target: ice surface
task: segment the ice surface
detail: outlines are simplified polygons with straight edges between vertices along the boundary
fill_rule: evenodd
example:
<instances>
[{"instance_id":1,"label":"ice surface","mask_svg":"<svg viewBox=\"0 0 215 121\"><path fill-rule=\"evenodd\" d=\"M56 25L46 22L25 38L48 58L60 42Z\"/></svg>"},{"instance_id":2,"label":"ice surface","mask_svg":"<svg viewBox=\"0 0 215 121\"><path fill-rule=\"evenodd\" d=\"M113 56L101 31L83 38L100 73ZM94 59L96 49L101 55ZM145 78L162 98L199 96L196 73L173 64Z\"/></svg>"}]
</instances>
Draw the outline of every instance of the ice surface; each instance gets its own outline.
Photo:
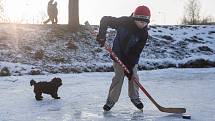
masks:
<instances>
[{"instance_id":1,"label":"ice surface","mask_svg":"<svg viewBox=\"0 0 215 121\"><path fill-rule=\"evenodd\" d=\"M0 121L80 121L124 121L128 120L139 121L187 121L187 119L182 119L180 115L164 113L160 112L140 90L140 97L145 106L143 113L135 108L130 101L127 94L127 78L125 81L119 101L115 105L110 112L103 112L102 108L105 102L106 98L113 74L112 72L107 73L101 72L103 73L95 73L65 74L30 76L31 75L20 76L1 77L0 80ZM191 115L193 121L215 121L215 94L214 96L215 88L215 68L203 68L201 69L168 69L148 71L143 71L139 72L141 81L143 85L152 96L161 106L168 107L183 107L187 109L187 113ZM48 95L44 95L43 101L37 101L34 99L33 88L29 83L30 79L34 79L37 81L48 81L54 77L60 77L63 81L63 85L59 90L59 96L62 98L58 100L53 99Z\"/></svg>"}]
</instances>

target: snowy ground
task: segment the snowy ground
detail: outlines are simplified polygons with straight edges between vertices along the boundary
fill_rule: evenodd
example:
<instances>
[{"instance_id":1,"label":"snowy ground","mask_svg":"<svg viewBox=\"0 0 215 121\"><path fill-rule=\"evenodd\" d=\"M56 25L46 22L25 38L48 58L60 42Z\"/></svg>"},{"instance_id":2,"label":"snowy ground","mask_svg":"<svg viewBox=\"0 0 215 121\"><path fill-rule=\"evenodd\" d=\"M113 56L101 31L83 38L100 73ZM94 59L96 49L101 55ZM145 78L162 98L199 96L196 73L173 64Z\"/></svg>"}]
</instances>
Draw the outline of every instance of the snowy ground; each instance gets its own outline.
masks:
<instances>
[{"instance_id":1,"label":"snowy ground","mask_svg":"<svg viewBox=\"0 0 215 121\"><path fill-rule=\"evenodd\" d=\"M113 70L110 57L106 50L100 47L95 38L95 32L98 31L98 26L91 26L95 29L92 33L86 26L81 26L80 30L76 32L72 32L69 30L67 25L32 25L0 24L0 69L7 67L9 70L11 75L22 75L31 74L32 69L36 69L43 73L49 72L50 73L68 73L73 72L77 73L82 72L109 72ZM208 67L215 67L215 25L197 25L192 26L174 25L165 26L149 25L149 38L139 60L139 69L141 70L160 69L172 67L179 68L190 68L195 67L199 68ZM117 32L108 28L107 37L107 43L112 43L116 33Z\"/></svg>"},{"instance_id":2,"label":"snowy ground","mask_svg":"<svg viewBox=\"0 0 215 121\"><path fill-rule=\"evenodd\" d=\"M142 92L140 92L141 98L145 105L143 112L138 111L131 103L127 95L127 80L125 80L119 102L115 106L110 112L106 113L103 112L102 107L105 101L113 73L95 73L67 74L31 76L29 75L21 76L0 77L0 108L1 106L0 115L0 121L75 121L79 120L88 121L120 121L131 120L138 121L142 120L147 121L186 121L186 119L182 119L179 115L159 112L157 108L152 104ZM215 94L214 96L215 88L215 68L203 68L201 69L168 69L148 71L143 71L139 72L141 80L141 82L144 86L159 104L165 107L183 107L187 109L187 113L191 115L193 121L215 121ZM63 79L63 86L59 89L60 100L53 100L49 95L44 95L44 101L36 101L34 98L33 89L29 84L29 80L33 78L38 81L49 80L54 77L59 77Z\"/></svg>"}]
</instances>

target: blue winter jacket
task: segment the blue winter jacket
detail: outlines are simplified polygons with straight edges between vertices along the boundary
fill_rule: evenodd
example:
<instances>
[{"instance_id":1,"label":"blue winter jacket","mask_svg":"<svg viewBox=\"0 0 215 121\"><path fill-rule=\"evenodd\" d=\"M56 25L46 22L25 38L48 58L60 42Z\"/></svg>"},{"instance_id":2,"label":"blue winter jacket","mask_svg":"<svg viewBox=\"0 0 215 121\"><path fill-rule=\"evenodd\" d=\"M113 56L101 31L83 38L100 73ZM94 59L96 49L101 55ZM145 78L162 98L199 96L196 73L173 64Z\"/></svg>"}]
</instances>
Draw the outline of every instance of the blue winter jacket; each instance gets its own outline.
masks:
<instances>
[{"instance_id":1,"label":"blue winter jacket","mask_svg":"<svg viewBox=\"0 0 215 121\"><path fill-rule=\"evenodd\" d=\"M134 19L131 17L123 17L117 18L108 16L104 16L101 20L100 23L99 34L99 38L105 38L107 28L109 27L117 30L117 34L114 40L112 49L114 52L119 58L127 67L130 71L131 71L136 63L137 65L140 57L140 55L146 43L148 36L148 31L147 26L142 29L139 29L134 22Z\"/></svg>"}]
</instances>

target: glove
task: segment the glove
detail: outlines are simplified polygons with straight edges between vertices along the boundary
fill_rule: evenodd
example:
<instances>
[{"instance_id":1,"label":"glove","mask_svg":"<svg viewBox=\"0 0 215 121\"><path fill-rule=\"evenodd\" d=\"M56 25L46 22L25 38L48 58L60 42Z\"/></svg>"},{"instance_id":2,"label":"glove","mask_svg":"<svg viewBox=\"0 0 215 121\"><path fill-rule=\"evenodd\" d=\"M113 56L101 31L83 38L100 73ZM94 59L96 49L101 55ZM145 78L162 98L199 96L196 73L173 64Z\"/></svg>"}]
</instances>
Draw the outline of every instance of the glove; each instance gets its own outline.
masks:
<instances>
[{"instance_id":1,"label":"glove","mask_svg":"<svg viewBox=\"0 0 215 121\"><path fill-rule=\"evenodd\" d=\"M101 45L99 46L104 47L105 41L106 43L106 39L104 38L102 38L98 35L97 34L96 41Z\"/></svg>"},{"instance_id":2,"label":"glove","mask_svg":"<svg viewBox=\"0 0 215 121\"><path fill-rule=\"evenodd\" d=\"M130 73L128 75L128 73L124 71L125 74L129 81L130 80L131 80L133 73L133 71L129 71Z\"/></svg>"},{"instance_id":3,"label":"glove","mask_svg":"<svg viewBox=\"0 0 215 121\"><path fill-rule=\"evenodd\" d=\"M128 69L130 73L127 73L125 70L124 72L128 79L128 80L132 80L131 79L133 75L133 68L129 66L126 66Z\"/></svg>"},{"instance_id":4,"label":"glove","mask_svg":"<svg viewBox=\"0 0 215 121\"><path fill-rule=\"evenodd\" d=\"M129 73L128 73L124 71L125 75L127 76L128 80L132 80L131 79L133 75L133 69L135 65L136 64L132 64L130 58L129 60L129 56L123 56L121 60L125 65L129 71Z\"/></svg>"}]
</instances>

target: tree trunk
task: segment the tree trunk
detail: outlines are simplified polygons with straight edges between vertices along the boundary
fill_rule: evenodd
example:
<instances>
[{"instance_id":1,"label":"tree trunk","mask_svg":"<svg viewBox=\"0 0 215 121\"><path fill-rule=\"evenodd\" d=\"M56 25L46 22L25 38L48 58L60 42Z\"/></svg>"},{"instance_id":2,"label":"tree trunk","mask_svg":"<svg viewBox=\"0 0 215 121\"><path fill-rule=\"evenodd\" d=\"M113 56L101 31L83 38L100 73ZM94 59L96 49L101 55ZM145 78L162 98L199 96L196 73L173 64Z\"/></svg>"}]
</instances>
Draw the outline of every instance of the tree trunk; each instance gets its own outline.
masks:
<instances>
[{"instance_id":1,"label":"tree trunk","mask_svg":"<svg viewBox=\"0 0 215 121\"><path fill-rule=\"evenodd\" d=\"M68 5L69 9L68 15L69 13L68 20L69 18L68 23L69 25L71 30L75 30L74 31L80 26L79 21L79 0L69 0L69 7Z\"/></svg>"}]
</instances>

